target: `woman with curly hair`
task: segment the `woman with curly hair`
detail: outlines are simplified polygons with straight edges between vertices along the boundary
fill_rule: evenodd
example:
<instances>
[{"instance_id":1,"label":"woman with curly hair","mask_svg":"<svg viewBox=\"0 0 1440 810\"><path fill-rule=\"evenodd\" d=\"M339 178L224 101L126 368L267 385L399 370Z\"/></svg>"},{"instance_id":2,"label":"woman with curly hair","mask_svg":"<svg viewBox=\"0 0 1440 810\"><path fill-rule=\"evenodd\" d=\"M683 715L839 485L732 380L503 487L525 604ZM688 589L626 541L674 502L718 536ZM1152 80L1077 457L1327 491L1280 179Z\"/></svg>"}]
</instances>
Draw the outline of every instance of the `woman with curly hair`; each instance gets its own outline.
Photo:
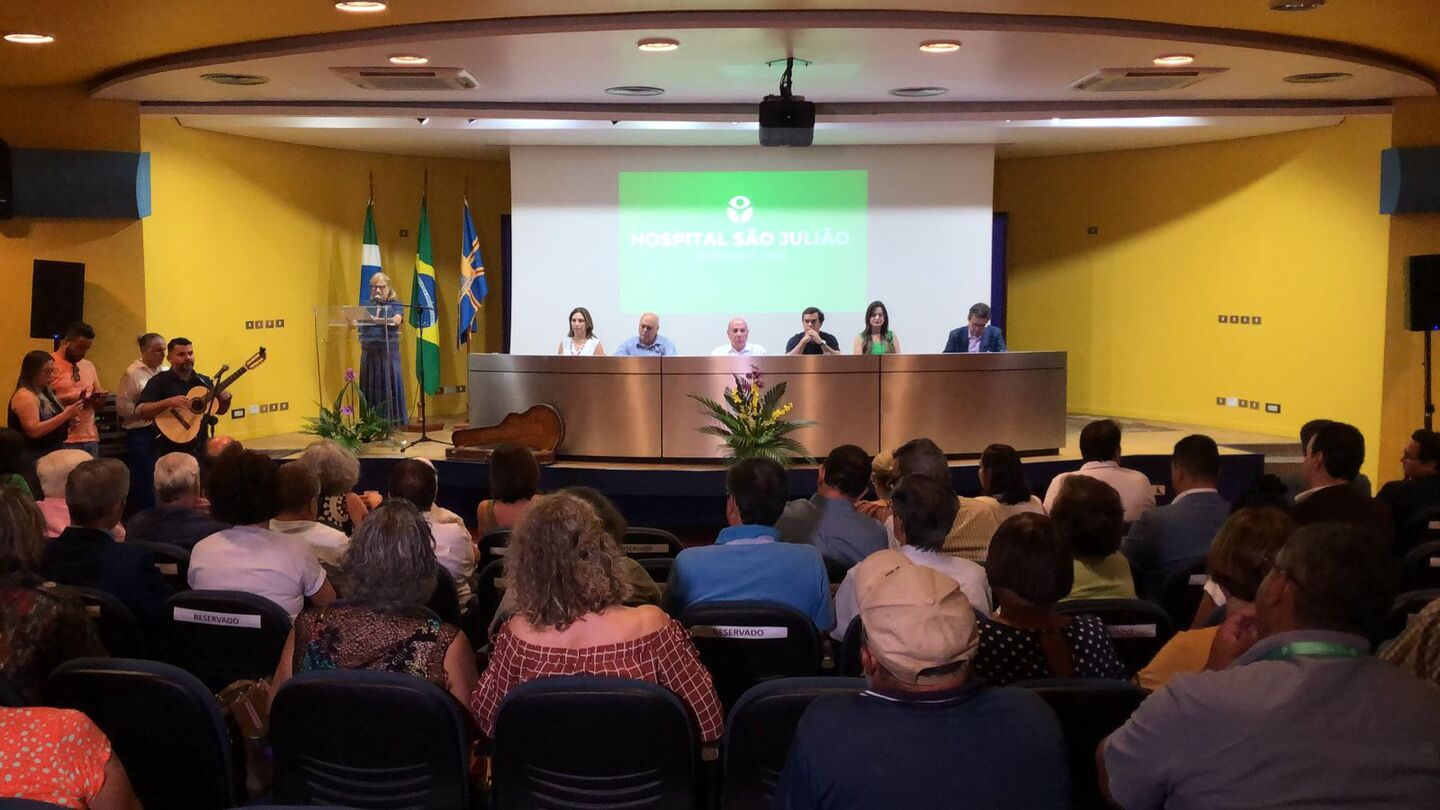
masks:
<instances>
[{"instance_id":1,"label":"woman with curly hair","mask_svg":"<svg viewBox=\"0 0 1440 810\"><path fill-rule=\"evenodd\" d=\"M507 577L515 594L515 612L496 635L492 657L470 702L482 730L493 737L499 706L510 689L537 678L585 673L645 680L673 690L691 712L703 743L719 739L724 722L713 684L683 626L655 606L626 607L622 604L627 594L618 548L590 504L572 495L559 493L541 497L514 529L505 563Z\"/></svg>"}]
</instances>

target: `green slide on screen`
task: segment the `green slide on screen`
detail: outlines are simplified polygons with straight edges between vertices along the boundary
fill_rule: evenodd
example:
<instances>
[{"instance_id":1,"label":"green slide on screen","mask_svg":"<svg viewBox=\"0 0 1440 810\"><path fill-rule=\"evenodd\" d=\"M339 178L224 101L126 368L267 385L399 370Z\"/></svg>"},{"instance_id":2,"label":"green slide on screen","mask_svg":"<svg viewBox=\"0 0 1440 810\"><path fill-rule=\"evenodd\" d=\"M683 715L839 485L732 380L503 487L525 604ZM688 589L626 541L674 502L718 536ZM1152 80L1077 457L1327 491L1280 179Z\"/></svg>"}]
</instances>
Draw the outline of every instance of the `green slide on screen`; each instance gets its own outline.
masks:
<instances>
[{"instance_id":1,"label":"green slide on screen","mask_svg":"<svg viewBox=\"0 0 1440 810\"><path fill-rule=\"evenodd\" d=\"M866 293L868 176L866 171L619 172L621 309L630 312L745 314L767 312L798 312L809 305L838 311L863 309Z\"/></svg>"}]
</instances>

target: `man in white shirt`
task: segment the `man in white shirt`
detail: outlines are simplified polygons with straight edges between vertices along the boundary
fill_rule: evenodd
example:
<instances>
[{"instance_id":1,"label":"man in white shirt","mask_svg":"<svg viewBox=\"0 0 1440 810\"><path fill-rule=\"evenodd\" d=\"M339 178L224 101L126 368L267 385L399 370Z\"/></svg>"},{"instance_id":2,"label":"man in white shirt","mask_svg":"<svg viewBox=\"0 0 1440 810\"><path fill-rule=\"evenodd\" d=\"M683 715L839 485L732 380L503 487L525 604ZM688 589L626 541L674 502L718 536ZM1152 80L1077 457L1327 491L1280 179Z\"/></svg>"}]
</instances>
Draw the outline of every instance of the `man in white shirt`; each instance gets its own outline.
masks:
<instances>
[{"instance_id":1,"label":"man in white shirt","mask_svg":"<svg viewBox=\"0 0 1440 810\"><path fill-rule=\"evenodd\" d=\"M455 585L462 611L472 595L472 586L477 560L476 547L464 527L437 521L432 511L438 486L436 471L419 459L405 459L396 464L392 471L388 484L389 497L407 500L419 509L430 528L434 539L437 562L449 573Z\"/></svg>"},{"instance_id":2,"label":"man in white shirt","mask_svg":"<svg viewBox=\"0 0 1440 810\"><path fill-rule=\"evenodd\" d=\"M269 524L273 531L304 540L322 565L337 567L349 545L349 538L344 532L316 521L320 484L318 475L306 465L292 462L284 465L278 470L279 486L278 504L280 512Z\"/></svg>"},{"instance_id":3,"label":"man in white shirt","mask_svg":"<svg viewBox=\"0 0 1440 810\"><path fill-rule=\"evenodd\" d=\"M984 567L972 561L947 555L942 552L946 537L956 518L958 503L952 489L927 475L913 474L902 477L891 497L893 528L899 551L916 564L931 568L955 580L977 614L988 617L991 613L991 593ZM839 587L834 597L836 624L831 637L842 641L850 622L859 614L854 576L856 569L852 568Z\"/></svg>"},{"instance_id":4,"label":"man in white shirt","mask_svg":"<svg viewBox=\"0 0 1440 810\"><path fill-rule=\"evenodd\" d=\"M757 356L767 354L766 349L762 346L748 341L749 330L747 321L742 318L734 318L728 323L727 330L728 343L715 348L711 353L712 356L740 356L744 355Z\"/></svg>"},{"instance_id":5,"label":"man in white shirt","mask_svg":"<svg viewBox=\"0 0 1440 810\"><path fill-rule=\"evenodd\" d=\"M147 333L137 339L140 357L127 368L116 389L116 411L126 438L126 462L130 472L130 491L126 507L131 512L147 509L154 505L153 486L153 467L155 460L153 451L154 421L137 416L135 410L138 399L148 380L161 371L166 352L164 337L156 333Z\"/></svg>"},{"instance_id":6,"label":"man in white shirt","mask_svg":"<svg viewBox=\"0 0 1440 810\"><path fill-rule=\"evenodd\" d=\"M1087 475L1109 484L1120 496L1124 510L1124 522L1133 523L1146 511L1155 506L1154 487L1144 473L1121 467L1121 428L1114 420L1105 419L1088 423L1080 434L1080 449L1084 462L1078 471L1061 473L1051 481L1044 500L1046 512L1051 510L1066 478L1072 475Z\"/></svg>"}]
</instances>

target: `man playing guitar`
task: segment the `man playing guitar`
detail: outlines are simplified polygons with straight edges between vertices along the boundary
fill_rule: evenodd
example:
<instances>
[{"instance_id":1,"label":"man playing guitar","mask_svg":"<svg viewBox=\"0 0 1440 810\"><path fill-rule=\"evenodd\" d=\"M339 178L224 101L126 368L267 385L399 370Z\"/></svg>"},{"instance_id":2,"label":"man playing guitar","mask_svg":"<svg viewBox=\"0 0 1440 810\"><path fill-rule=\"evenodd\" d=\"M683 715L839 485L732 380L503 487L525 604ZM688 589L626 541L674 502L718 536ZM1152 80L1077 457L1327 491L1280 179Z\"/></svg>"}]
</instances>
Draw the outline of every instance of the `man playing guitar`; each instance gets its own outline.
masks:
<instances>
[{"instance_id":1,"label":"man playing guitar","mask_svg":"<svg viewBox=\"0 0 1440 810\"><path fill-rule=\"evenodd\" d=\"M158 373L149 380L137 401L135 412L139 419L153 419L172 409L186 415L191 412L191 400L187 395L195 385L211 388L214 384L207 376L194 372L195 360L193 345L186 337L175 337L167 343L167 358L171 369ZM174 451L189 453L200 458L207 432L202 429L193 440L184 444L177 444L156 432L155 457ZM223 390L217 398L220 413L227 410L231 400L231 393Z\"/></svg>"}]
</instances>

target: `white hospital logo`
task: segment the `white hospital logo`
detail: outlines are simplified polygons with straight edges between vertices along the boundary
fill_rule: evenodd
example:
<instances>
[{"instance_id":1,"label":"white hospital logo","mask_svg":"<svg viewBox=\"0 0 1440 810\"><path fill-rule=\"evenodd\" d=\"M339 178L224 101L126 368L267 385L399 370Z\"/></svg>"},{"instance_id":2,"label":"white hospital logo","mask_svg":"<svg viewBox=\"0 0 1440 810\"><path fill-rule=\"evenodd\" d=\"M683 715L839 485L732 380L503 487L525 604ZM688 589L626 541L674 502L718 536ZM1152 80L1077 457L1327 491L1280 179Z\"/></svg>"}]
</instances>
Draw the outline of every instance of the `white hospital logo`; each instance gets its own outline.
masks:
<instances>
[{"instance_id":1,"label":"white hospital logo","mask_svg":"<svg viewBox=\"0 0 1440 810\"><path fill-rule=\"evenodd\" d=\"M752 218L754 211L750 198L741 195L736 195L730 199L727 209L727 216L733 223L740 224L746 223Z\"/></svg>"}]
</instances>

